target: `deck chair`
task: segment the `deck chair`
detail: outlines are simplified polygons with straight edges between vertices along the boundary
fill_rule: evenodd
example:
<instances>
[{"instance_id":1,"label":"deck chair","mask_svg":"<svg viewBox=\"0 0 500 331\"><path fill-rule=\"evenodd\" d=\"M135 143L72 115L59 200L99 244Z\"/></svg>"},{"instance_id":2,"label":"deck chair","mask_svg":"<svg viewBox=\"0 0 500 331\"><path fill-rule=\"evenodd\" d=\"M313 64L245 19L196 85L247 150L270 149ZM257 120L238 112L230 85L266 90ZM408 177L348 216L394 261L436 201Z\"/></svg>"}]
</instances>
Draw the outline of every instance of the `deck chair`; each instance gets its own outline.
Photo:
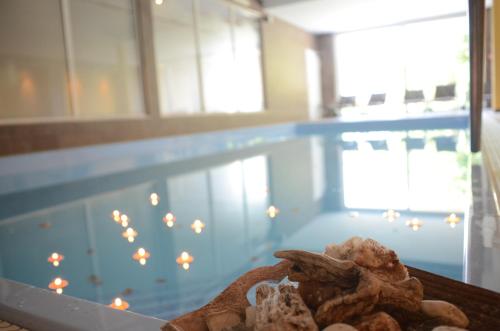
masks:
<instances>
[{"instance_id":1,"label":"deck chair","mask_svg":"<svg viewBox=\"0 0 500 331\"><path fill-rule=\"evenodd\" d=\"M424 93L423 95L423 90L406 90L404 100L405 104L411 103L424 102L425 100Z\"/></svg>"},{"instance_id":2,"label":"deck chair","mask_svg":"<svg viewBox=\"0 0 500 331\"><path fill-rule=\"evenodd\" d=\"M378 94L372 94L369 100L368 106L376 105L380 105L385 103L386 98L386 94L385 93L382 93Z\"/></svg>"},{"instance_id":3,"label":"deck chair","mask_svg":"<svg viewBox=\"0 0 500 331\"><path fill-rule=\"evenodd\" d=\"M436 86L435 95L434 101L447 101L455 99L456 95L455 89L456 85L457 84L449 84L447 85L440 85Z\"/></svg>"},{"instance_id":4,"label":"deck chair","mask_svg":"<svg viewBox=\"0 0 500 331\"><path fill-rule=\"evenodd\" d=\"M408 138L410 137L404 139L404 142L405 140L407 150L421 150L425 148L425 144L426 144L425 138Z\"/></svg>"},{"instance_id":5,"label":"deck chair","mask_svg":"<svg viewBox=\"0 0 500 331\"><path fill-rule=\"evenodd\" d=\"M358 145L356 141L341 141L341 143L340 144L343 150L358 150Z\"/></svg>"},{"instance_id":6,"label":"deck chair","mask_svg":"<svg viewBox=\"0 0 500 331\"><path fill-rule=\"evenodd\" d=\"M368 141L371 146L373 150L388 150L387 140L370 140Z\"/></svg>"},{"instance_id":7,"label":"deck chair","mask_svg":"<svg viewBox=\"0 0 500 331\"><path fill-rule=\"evenodd\" d=\"M341 96L339 102L339 107L344 108L342 107L347 107L351 106L354 107L356 103L356 99L355 96Z\"/></svg>"},{"instance_id":8,"label":"deck chair","mask_svg":"<svg viewBox=\"0 0 500 331\"><path fill-rule=\"evenodd\" d=\"M441 136L439 137L435 137L434 139L436 143L436 149L439 151L448 151L455 152L457 147L457 137L453 136Z\"/></svg>"}]
</instances>

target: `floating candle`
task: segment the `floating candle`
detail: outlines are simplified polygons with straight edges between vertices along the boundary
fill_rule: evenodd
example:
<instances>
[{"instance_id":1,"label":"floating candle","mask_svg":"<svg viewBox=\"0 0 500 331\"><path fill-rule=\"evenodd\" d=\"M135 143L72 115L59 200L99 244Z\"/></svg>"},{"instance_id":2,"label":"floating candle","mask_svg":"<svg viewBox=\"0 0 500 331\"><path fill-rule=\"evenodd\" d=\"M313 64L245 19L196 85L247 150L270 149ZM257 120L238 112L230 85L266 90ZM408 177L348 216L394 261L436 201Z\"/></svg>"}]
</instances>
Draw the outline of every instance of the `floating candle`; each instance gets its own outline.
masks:
<instances>
[{"instance_id":1,"label":"floating candle","mask_svg":"<svg viewBox=\"0 0 500 331\"><path fill-rule=\"evenodd\" d=\"M456 226L461 220L454 212L447 217L445 218L445 222L450 225L451 228L455 228Z\"/></svg>"},{"instance_id":2,"label":"floating candle","mask_svg":"<svg viewBox=\"0 0 500 331\"><path fill-rule=\"evenodd\" d=\"M139 233L132 228L130 227L123 232L122 233L122 237L126 238L130 243L134 242L135 238L138 234Z\"/></svg>"},{"instance_id":3,"label":"floating candle","mask_svg":"<svg viewBox=\"0 0 500 331\"><path fill-rule=\"evenodd\" d=\"M123 213L120 217L121 224L124 228L128 227L129 223L129 219L128 215L124 214Z\"/></svg>"},{"instance_id":4,"label":"floating candle","mask_svg":"<svg viewBox=\"0 0 500 331\"><path fill-rule=\"evenodd\" d=\"M133 254L133 259L137 261L142 265L145 265L147 261L150 257L150 253L148 251L141 247Z\"/></svg>"},{"instance_id":5,"label":"floating candle","mask_svg":"<svg viewBox=\"0 0 500 331\"><path fill-rule=\"evenodd\" d=\"M169 212L163 217L163 221L167 226L168 227L173 227L176 221L176 217L170 212Z\"/></svg>"},{"instance_id":6,"label":"floating candle","mask_svg":"<svg viewBox=\"0 0 500 331\"><path fill-rule=\"evenodd\" d=\"M190 264L194 261L194 257L189 254L188 252L184 251L183 251L180 256L176 259L176 261L184 270L188 270L190 268Z\"/></svg>"},{"instance_id":7,"label":"floating candle","mask_svg":"<svg viewBox=\"0 0 500 331\"><path fill-rule=\"evenodd\" d=\"M56 252L55 252L51 254L48 259L47 259L49 263L51 263L54 267L58 267L59 266L61 261L64 260L64 255L60 254Z\"/></svg>"},{"instance_id":8,"label":"floating candle","mask_svg":"<svg viewBox=\"0 0 500 331\"><path fill-rule=\"evenodd\" d=\"M60 277L56 277L53 281L49 283L48 288L54 290L58 294L62 294L63 290L63 288L67 287L69 284L69 282L68 281L63 279Z\"/></svg>"},{"instance_id":9,"label":"floating candle","mask_svg":"<svg viewBox=\"0 0 500 331\"><path fill-rule=\"evenodd\" d=\"M118 297L116 298L115 298L109 306L110 307L119 310L127 310L125 309L129 308L129 303L123 299L122 299Z\"/></svg>"},{"instance_id":10,"label":"floating candle","mask_svg":"<svg viewBox=\"0 0 500 331\"><path fill-rule=\"evenodd\" d=\"M120 219L121 214L119 210L114 210L112 213L112 217L115 222L119 222L121 221L121 217Z\"/></svg>"},{"instance_id":11,"label":"floating candle","mask_svg":"<svg viewBox=\"0 0 500 331\"><path fill-rule=\"evenodd\" d=\"M150 198L150 202L152 206L157 206L159 203L160 198L158 194L156 193L151 193Z\"/></svg>"},{"instance_id":12,"label":"floating candle","mask_svg":"<svg viewBox=\"0 0 500 331\"><path fill-rule=\"evenodd\" d=\"M392 222L400 217L400 213L394 210L390 209L385 212L384 212L382 216L390 222Z\"/></svg>"},{"instance_id":13,"label":"floating candle","mask_svg":"<svg viewBox=\"0 0 500 331\"><path fill-rule=\"evenodd\" d=\"M278 208L272 205L267 209L267 215L271 218L275 218L279 213L280 212Z\"/></svg>"},{"instance_id":14,"label":"floating candle","mask_svg":"<svg viewBox=\"0 0 500 331\"><path fill-rule=\"evenodd\" d=\"M423 222L417 218L413 218L413 219L406 221L406 225L411 228L415 231L417 231L423 226Z\"/></svg>"},{"instance_id":15,"label":"floating candle","mask_svg":"<svg viewBox=\"0 0 500 331\"><path fill-rule=\"evenodd\" d=\"M205 227L205 225L201 220L197 219L191 224L191 228L196 234L200 234Z\"/></svg>"}]
</instances>

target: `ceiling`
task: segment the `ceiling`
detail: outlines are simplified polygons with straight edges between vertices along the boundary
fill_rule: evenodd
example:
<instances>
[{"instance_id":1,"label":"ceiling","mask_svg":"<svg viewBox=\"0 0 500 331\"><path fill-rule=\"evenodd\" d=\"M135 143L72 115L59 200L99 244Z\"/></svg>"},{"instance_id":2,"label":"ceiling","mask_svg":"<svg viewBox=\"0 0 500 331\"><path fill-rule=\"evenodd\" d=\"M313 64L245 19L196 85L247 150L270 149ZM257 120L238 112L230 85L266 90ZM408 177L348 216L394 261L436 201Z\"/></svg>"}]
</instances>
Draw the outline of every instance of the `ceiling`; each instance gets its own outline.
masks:
<instances>
[{"instance_id":1,"label":"ceiling","mask_svg":"<svg viewBox=\"0 0 500 331\"><path fill-rule=\"evenodd\" d=\"M464 0L262 0L268 13L300 27L310 32L317 33L343 32L383 26L412 21L416 21L436 17L447 16L466 12L468 1Z\"/></svg>"}]
</instances>

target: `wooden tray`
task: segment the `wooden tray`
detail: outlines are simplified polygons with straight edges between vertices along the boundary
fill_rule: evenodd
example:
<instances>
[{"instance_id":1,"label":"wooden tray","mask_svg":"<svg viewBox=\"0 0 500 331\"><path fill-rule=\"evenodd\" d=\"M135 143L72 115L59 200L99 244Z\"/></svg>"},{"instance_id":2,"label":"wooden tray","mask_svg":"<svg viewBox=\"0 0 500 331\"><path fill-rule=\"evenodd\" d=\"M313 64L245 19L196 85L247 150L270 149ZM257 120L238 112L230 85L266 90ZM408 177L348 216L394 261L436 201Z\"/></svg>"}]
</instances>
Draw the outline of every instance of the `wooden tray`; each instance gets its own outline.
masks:
<instances>
[{"instance_id":1,"label":"wooden tray","mask_svg":"<svg viewBox=\"0 0 500 331\"><path fill-rule=\"evenodd\" d=\"M407 266L410 275L418 278L422 283L424 287L424 295L425 299L431 299L444 300L454 304L461 308L466 314L470 320L470 324L468 328L471 331L500 331L500 293L495 292L454 280L434 274L418 269Z\"/></svg>"}]
</instances>

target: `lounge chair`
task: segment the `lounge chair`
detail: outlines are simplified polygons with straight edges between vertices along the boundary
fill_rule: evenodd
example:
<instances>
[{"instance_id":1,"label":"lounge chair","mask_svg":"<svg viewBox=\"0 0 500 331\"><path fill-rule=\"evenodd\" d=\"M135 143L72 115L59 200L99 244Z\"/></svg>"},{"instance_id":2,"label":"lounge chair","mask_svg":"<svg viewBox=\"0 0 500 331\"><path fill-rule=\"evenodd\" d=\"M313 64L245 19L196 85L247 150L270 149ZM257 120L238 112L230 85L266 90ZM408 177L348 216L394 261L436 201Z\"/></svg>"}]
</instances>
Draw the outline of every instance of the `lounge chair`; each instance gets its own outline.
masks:
<instances>
[{"instance_id":1,"label":"lounge chair","mask_svg":"<svg viewBox=\"0 0 500 331\"><path fill-rule=\"evenodd\" d=\"M368 106L376 105L380 105L385 103L386 98L386 94L385 93L382 93L378 94L372 94L369 100Z\"/></svg>"},{"instance_id":2,"label":"lounge chair","mask_svg":"<svg viewBox=\"0 0 500 331\"><path fill-rule=\"evenodd\" d=\"M349 97L341 96L339 102L339 107L343 108L344 107L350 107L348 106L354 107L356 104L356 98L353 96L347 96Z\"/></svg>"},{"instance_id":3,"label":"lounge chair","mask_svg":"<svg viewBox=\"0 0 500 331\"><path fill-rule=\"evenodd\" d=\"M440 85L436 86L435 95L434 101L447 101L452 100L456 98L456 91L455 93L456 84L450 84L448 85Z\"/></svg>"},{"instance_id":4,"label":"lounge chair","mask_svg":"<svg viewBox=\"0 0 500 331\"><path fill-rule=\"evenodd\" d=\"M423 95L423 90L406 90L404 100L405 104L412 103L424 102L425 100L424 93Z\"/></svg>"}]
</instances>

